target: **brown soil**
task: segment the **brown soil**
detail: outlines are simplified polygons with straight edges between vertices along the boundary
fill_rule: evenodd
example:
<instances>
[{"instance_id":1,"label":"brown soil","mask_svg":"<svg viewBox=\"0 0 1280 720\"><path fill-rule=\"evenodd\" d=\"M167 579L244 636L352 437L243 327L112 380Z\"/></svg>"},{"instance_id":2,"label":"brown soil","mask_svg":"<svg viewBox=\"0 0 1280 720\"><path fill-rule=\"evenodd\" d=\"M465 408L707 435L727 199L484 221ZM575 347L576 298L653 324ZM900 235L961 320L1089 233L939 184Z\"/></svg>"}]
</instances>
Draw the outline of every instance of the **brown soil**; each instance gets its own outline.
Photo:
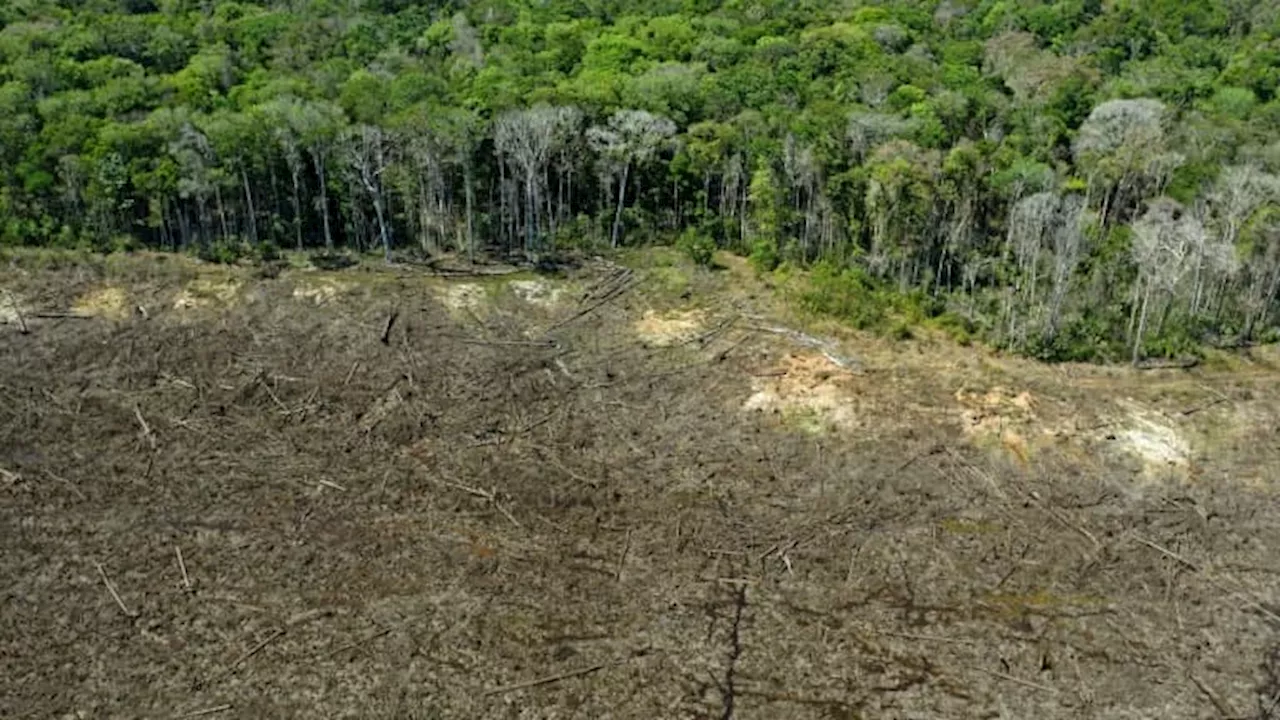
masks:
<instances>
[{"instance_id":1,"label":"brown soil","mask_svg":"<svg viewBox=\"0 0 1280 720\"><path fill-rule=\"evenodd\" d=\"M689 293L707 310L697 332L663 348L635 334L648 309L681 305L648 282L601 284L614 270L591 267L569 281L588 289L578 306L566 294L548 333L531 333L524 312L553 310L474 295L460 314L435 280L387 274L375 292L342 292L321 302L297 289L317 282L290 271L273 281L141 260L108 266L0 270L0 283L35 313L58 314L95 289L115 286L144 311L122 318L28 318L30 333L0 324L0 571L6 593L0 629L0 717L140 718L213 711L206 717L499 718L1077 718L1270 717L1280 671L1280 539L1275 375L1062 370L931 343L898 345L832 332L860 367L857 374L784 337L713 319L776 311L763 296L750 309L736 274L694 273ZM1121 446L1136 406L1186 439L1189 469L1180 477L1153 477ZM812 433L779 414L743 409L759 393L849 419ZM993 452L966 430L967 412L995 414L1005 452ZM178 301L185 293L208 301L194 308Z\"/></svg>"}]
</instances>

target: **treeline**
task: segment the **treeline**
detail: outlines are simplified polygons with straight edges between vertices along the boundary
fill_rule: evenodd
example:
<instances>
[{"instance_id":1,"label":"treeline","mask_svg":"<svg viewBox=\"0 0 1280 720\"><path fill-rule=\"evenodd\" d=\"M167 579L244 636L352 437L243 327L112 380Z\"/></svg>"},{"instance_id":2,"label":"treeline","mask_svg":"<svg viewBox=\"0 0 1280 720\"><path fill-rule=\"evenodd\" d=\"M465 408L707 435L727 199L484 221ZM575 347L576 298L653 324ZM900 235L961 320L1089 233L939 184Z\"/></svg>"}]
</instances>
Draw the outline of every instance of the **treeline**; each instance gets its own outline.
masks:
<instances>
[{"instance_id":1,"label":"treeline","mask_svg":"<svg viewBox=\"0 0 1280 720\"><path fill-rule=\"evenodd\" d=\"M244 245L541 256L566 248L679 240L701 260L714 245L751 255L758 267L819 266L812 303L869 325L882 321L885 306L941 317L998 344L1049 358L1133 358L1189 352L1204 343L1235 344L1275 338L1280 288L1280 15L1270 3L1239 0L906 0L860 3L777 0L565 0L212 2L208 0L13 0L0 6L0 243L112 247L143 246L216 252Z\"/></svg>"}]
</instances>

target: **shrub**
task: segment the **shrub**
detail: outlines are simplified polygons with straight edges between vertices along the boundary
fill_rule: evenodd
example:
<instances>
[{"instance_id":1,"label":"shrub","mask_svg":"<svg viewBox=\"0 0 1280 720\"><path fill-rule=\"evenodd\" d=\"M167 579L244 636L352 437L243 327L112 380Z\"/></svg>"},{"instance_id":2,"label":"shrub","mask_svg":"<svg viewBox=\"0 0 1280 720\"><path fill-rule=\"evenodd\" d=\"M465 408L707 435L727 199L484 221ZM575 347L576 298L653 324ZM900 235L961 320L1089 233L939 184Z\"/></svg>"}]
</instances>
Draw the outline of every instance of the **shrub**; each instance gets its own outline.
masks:
<instances>
[{"instance_id":1,"label":"shrub","mask_svg":"<svg viewBox=\"0 0 1280 720\"><path fill-rule=\"evenodd\" d=\"M963 346L972 344L973 336L977 329L972 320L954 312L945 312L938 315L934 320L934 325L954 341Z\"/></svg>"},{"instance_id":2,"label":"shrub","mask_svg":"<svg viewBox=\"0 0 1280 720\"><path fill-rule=\"evenodd\" d=\"M851 268L839 269L830 264L822 263L815 267L808 279L808 287L801 293L800 302L805 309L817 313L836 317L848 322L858 329L876 329L882 326L886 318L888 308L883 295L875 286L874 281L861 269Z\"/></svg>"},{"instance_id":3,"label":"shrub","mask_svg":"<svg viewBox=\"0 0 1280 720\"><path fill-rule=\"evenodd\" d=\"M687 256L697 265L701 267L707 267L711 265L716 247L715 241L710 237L700 232L695 228L688 228L681 235L677 241L677 248Z\"/></svg>"},{"instance_id":4,"label":"shrub","mask_svg":"<svg viewBox=\"0 0 1280 720\"><path fill-rule=\"evenodd\" d=\"M220 264L234 264L251 254L251 249L235 239L226 241L219 241L201 246L197 252L197 257L203 261Z\"/></svg>"},{"instance_id":5,"label":"shrub","mask_svg":"<svg viewBox=\"0 0 1280 720\"><path fill-rule=\"evenodd\" d=\"M274 242L268 241L264 241L257 247L258 260L265 263L274 262L279 260L283 257L280 249Z\"/></svg>"},{"instance_id":6,"label":"shrub","mask_svg":"<svg viewBox=\"0 0 1280 720\"><path fill-rule=\"evenodd\" d=\"M754 242L749 257L749 262L759 273L770 272L777 268L781 260L775 241L765 239L761 239Z\"/></svg>"}]
</instances>

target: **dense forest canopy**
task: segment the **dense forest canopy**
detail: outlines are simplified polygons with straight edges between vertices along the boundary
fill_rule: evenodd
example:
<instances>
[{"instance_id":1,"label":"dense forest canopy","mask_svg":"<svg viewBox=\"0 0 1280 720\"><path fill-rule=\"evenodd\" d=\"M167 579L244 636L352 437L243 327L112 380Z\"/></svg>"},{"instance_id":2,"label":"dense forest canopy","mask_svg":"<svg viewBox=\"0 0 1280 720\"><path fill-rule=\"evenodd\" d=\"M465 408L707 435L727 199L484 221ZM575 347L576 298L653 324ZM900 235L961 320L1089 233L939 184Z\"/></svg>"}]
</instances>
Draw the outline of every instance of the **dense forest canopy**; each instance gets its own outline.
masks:
<instances>
[{"instance_id":1,"label":"dense forest canopy","mask_svg":"<svg viewBox=\"0 0 1280 720\"><path fill-rule=\"evenodd\" d=\"M1255 0L888 0L884 2L765 0L291 0L8 0L0 5L0 243L74 246L190 248L212 253L245 246L544 255L562 248L675 240L703 259L714 245L750 254L760 268L815 266L811 305L873 325L883 304L947 316L1004 346L1053 358L1173 355L1207 342L1247 342L1275 335L1280 283L1280 7Z\"/></svg>"}]
</instances>

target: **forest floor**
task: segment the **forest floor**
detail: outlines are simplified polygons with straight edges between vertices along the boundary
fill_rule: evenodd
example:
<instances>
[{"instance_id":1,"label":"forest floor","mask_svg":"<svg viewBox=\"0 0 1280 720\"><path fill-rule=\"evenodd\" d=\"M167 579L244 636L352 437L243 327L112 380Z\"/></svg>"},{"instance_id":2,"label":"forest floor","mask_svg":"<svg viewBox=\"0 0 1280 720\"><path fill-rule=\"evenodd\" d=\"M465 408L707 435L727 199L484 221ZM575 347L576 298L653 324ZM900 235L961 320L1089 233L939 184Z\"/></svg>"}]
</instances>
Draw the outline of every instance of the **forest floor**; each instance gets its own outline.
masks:
<instances>
[{"instance_id":1,"label":"forest floor","mask_svg":"<svg viewBox=\"0 0 1280 720\"><path fill-rule=\"evenodd\" d=\"M737 260L705 272L658 250L549 275L442 278L413 268L261 273L151 255L42 263L18 255L0 271L0 716L7 718L327 717L414 718L1280 718L1280 354L1272 347L1189 371L1042 365L931 337L889 342L795 315Z\"/></svg>"}]
</instances>

